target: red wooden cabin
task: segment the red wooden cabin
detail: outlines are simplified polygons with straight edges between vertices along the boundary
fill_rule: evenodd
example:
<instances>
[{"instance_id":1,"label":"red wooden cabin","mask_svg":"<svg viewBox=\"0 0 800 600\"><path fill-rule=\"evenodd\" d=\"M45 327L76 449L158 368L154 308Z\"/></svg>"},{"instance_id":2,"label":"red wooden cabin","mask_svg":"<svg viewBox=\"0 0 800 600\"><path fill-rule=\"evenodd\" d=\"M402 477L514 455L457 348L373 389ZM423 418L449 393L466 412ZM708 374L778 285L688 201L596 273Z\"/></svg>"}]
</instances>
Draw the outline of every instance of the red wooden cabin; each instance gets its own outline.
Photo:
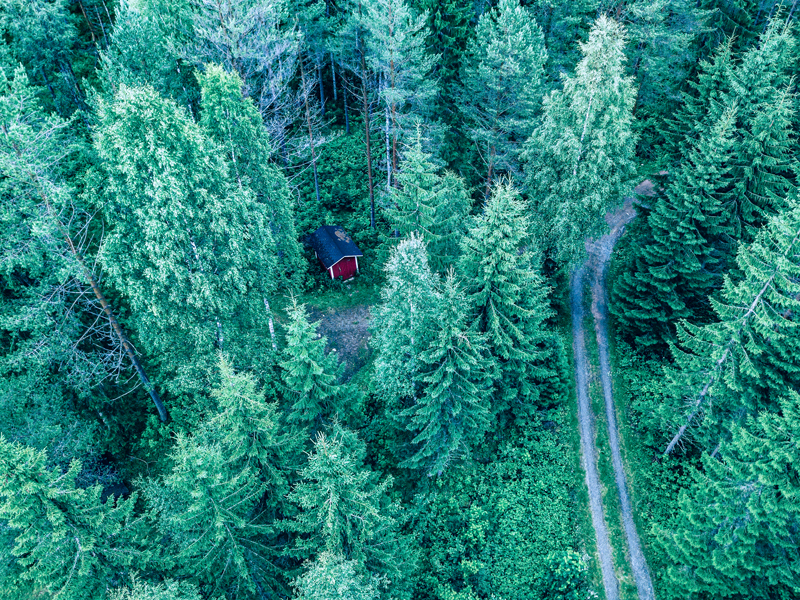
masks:
<instances>
[{"instance_id":1,"label":"red wooden cabin","mask_svg":"<svg viewBox=\"0 0 800 600\"><path fill-rule=\"evenodd\" d=\"M341 278L346 280L354 276L359 271L358 260L363 254L350 237L339 225L333 226L322 226L307 237L306 241L315 252L315 254L332 279Z\"/></svg>"}]
</instances>

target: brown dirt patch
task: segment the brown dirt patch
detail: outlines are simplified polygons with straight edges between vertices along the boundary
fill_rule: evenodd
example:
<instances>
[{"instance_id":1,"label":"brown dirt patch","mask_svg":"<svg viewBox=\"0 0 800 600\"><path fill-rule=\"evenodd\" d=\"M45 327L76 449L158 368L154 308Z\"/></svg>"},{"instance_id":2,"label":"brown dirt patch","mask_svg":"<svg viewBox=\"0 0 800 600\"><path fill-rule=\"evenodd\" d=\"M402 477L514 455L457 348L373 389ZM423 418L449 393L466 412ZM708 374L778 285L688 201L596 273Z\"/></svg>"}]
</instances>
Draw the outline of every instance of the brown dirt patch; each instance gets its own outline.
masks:
<instances>
[{"instance_id":1,"label":"brown dirt patch","mask_svg":"<svg viewBox=\"0 0 800 600\"><path fill-rule=\"evenodd\" d=\"M348 381L362 367L367 363L368 355L369 326L371 321L370 305L359 305L342 309L329 308L321 311L310 306L310 320L319 322L318 329L319 333L327 338L326 351L331 351L335 349L341 362L345 364L343 380Z\"/></svg>"}]
</instances>

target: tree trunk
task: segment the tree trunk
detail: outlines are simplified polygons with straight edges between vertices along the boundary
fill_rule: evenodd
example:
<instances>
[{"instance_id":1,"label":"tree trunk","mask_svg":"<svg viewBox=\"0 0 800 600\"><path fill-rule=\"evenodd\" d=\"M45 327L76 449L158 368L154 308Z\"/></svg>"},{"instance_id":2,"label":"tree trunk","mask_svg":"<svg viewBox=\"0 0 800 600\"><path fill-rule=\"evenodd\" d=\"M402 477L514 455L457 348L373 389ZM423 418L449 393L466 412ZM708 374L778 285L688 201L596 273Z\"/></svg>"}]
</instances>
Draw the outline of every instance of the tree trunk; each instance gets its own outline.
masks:
<instances>
[{"instance_id":1,"label":"tree trunk","mask_svg":"<svg viewBox=\"0 0 800 600\"><path fill-rule=\"evenodd\" d=\"M334 105L338 99L337 90L337 86L335 69L335 65L334 60L332 52L330 56L331 62L332 81L333 87L333 93Z\"/></svg>"},{"instance_id":2,"label":"tree trunk","mask_svg":"<svg viewBox=\"0 0 800 600\"><path fill-rule=\"evenodd\" d=\"M350 136L350 129L349 112L347 94L347 85L344 70L342 73L342 90L344 110L345 122L345 134Z\"/></svg>"},{"instance_id":3,"label":"tree trunk","mask_svg":"<svg viewBox=\"0 0 800 600\"><path fill-rule=\"evenodd\" d=\"M324 89L323 85L322 68L322 60L320 60L317 65L318 84L319 88L320 102L320 107L323 118L325 113L324 103L325 105Z\"/></svg>"},{"instance_id":4,"label":"tree trunk","mask_svg":"<svg viewBox=\"0 0 800 600\"><path fill-rule=\"evenodd\" d=\"M303 90L304 105L311 152L312 164L313 172L314 176L315 190L317 205L321 205L319 187L317 167L314 145L313 130L311 122L311 117L308 99L309 89L306 84L306 80L305 71L302 58L300 62L301 79L301 83Z\"/></svg>"},{"instance_id":5,"label":"tree trunk","mask_svg":"<svg viewBox=\"0 0 800 600\"><path fill-rule=\"evenodd\" d=\"M106 315L123 348L145 389L150 396L159 414L161 421L166 422L170 419L164 405L138 359L134 349L116 318L113 310L102 292L96 279L91 271L86 265L82 255L74 243L68 230L58 217L53 208L48 197L39 182L39 176L28 168L28 175L39 196L44 203L47 213L53 220L64 238L70 252L80 268L83 275L93 291L103 311ZM15 144L13 144L17 157L21 159L21 153ZM3 125L3 133L7 136L7 131Z\"/></svg>"},{"instance_id":6,"label":"tree trunk","mask_svg":"<svg viewBox=\"0 0 800 600\"><path fill-rule=\"evenodd\" d=\"M387 179L387 194L391 188L392 174L392 163L390 147L390 121L389 108L387 105L385 112L385 149L386 157Z\"/></svg>"},{"instance_id":7,"label":"tree trunk","mask_svg":"<svg viewBox=\"0 0 800 600\"><path fill-rule=\"evenodd\" d=\"M360 61L361 73L362 101L362 107L365 129L365 136L368 178L369 195L370 199L370 229L375 230L375 211L374 190L372 172L371 150L370 137L370 122L369 105L367 93L367 80L365 59L363 51L361 51Z\"/></svg>"}]
</instances>

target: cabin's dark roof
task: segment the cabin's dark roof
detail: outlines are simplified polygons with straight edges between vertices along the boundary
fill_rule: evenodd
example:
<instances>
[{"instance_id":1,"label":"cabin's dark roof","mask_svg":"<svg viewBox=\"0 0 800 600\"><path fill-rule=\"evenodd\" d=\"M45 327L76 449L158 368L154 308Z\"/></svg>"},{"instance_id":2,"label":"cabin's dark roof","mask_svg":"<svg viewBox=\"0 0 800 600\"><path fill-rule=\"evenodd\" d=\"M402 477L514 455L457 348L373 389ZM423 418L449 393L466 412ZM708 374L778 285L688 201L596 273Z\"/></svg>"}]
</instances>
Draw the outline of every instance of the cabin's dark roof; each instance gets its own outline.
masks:
<instances>
[{"instance_id":1,"label":"cabin's dark roof","mask_svg":"<svg viewBox=\"0 0 800 600\"><path fill-rule=\"evenodd\" d=\"M341 226L336 225L332 226L323 226L318 229L307 237L306 241L313 248L325 267L327 269L339 262L342 258L350 256L363 256L363 254L351 238L344 230Z\"/></svg>"}]
</instances>

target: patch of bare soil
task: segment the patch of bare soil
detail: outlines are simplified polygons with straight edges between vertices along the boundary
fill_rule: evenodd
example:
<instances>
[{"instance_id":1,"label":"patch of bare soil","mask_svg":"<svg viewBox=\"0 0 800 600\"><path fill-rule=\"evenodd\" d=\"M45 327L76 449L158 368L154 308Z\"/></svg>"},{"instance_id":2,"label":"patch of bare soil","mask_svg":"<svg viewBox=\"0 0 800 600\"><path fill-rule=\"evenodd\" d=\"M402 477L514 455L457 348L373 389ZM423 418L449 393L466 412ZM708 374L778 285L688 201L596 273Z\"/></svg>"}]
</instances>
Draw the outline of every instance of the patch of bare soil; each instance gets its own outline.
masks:
<instances>
[{"instance_id":1,"label":"patch of bare soil","mask_svg":"<svg viewBox=\"0 0 800 600\"><path fill-rule=\"evenodd\" d=\"M340 361L346 364L342 380L349 381L356 372L366 364L368 355L369 325L371 321L369 305L359 305L342 309L329 308L324 310L310 308L310 320L319 322L318 329L319 333L327 338L327 344L326 351L336 351Z\"/></svg>"}]
</instances>

